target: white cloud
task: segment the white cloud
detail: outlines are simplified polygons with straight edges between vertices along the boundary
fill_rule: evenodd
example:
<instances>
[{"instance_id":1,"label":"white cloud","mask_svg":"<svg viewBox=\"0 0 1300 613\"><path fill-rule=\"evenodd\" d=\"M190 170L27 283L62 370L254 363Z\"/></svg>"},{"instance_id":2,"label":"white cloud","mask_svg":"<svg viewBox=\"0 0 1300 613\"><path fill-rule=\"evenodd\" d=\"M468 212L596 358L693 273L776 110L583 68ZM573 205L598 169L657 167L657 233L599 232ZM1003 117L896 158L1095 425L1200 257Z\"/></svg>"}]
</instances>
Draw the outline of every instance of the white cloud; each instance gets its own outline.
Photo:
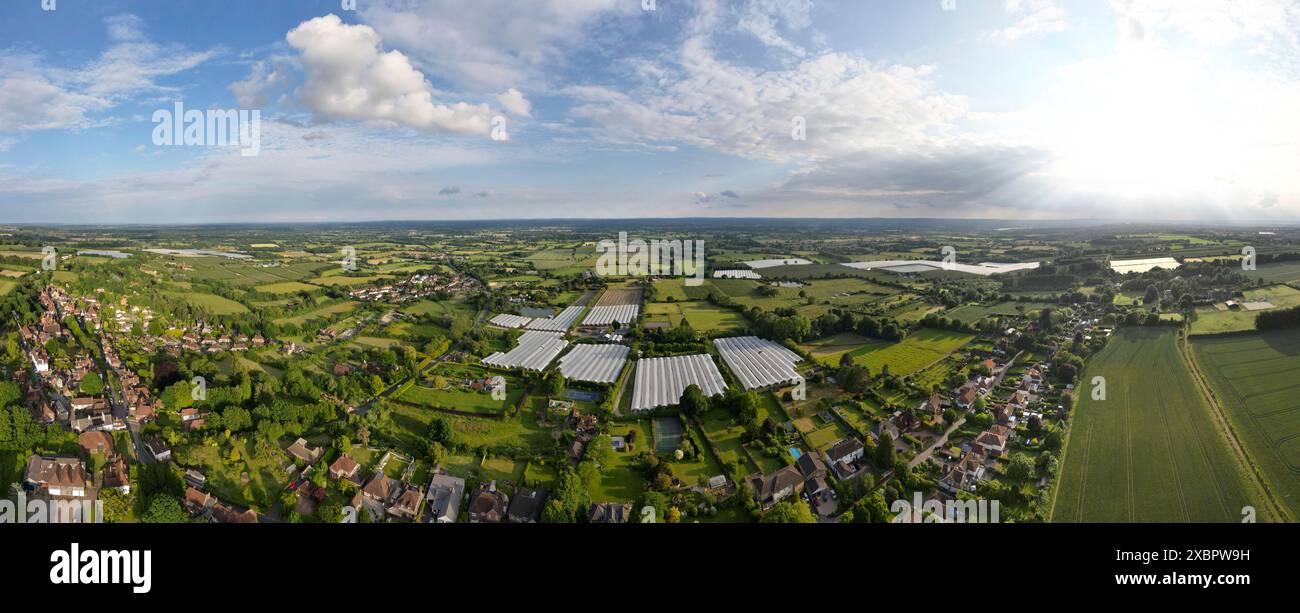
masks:
<instances>
[{"instance_id":1,"label":"white cloud","mask_svg":"<svg viewBox=\"0 0 1300 613\"><path fill-rule=\"evenodd\" d=\"M584 40L586 31L604 15L639 15L642 11L637 0L420 0L371 0L360 4L359 17L376 29L389 43L410 53L424 71L477 91L497 91L506 87L521 87L543 81L546 70L555 68L565 60L565 51Z\"/></svg>"},{"instance_id":2,"label":"white cloud","mask_svg":"<svg viewBox=\"0 0 1300 613\"><path fill-rule=\"evenodd\" d=\"M988 37L994 41L1004 43L1012 42L1027 37L1063 31L1067 27L1066 12L1057 0L1006 0L1006 12L1018 16L1019 20L1013 25L988 33Z\"/></svg>"},{"instance_id":3,"label":"white cloud","mask_svg":"<svg viewBox=\"0 0 1300 613\"><path fill-rule=\"evenodd\" d=\"M335 14L304 21L285 36L289 44L300 52L300 60L308 78L299 91L301 99L319 120L341 119L373 121L406 126L428 131L439 131L463 134L487 134L491 114L486 104L446 103L434 101L434 90L422 73L415 69L405 55L395 50L382 52L380 35L370 26L344 24Z\"/></svg>"},{"instance_id":4,"label":"white cloud","mask_svg":"<svg viewBox=\"0 0 1300 613\"><path fill-rule=\"evenodd\" d=\"M531 104L522 93L515 89L511 88L497 96L498 100L507 111L516 116L531 117Z\"/></svg>"},{"instance_id":5,"label":"white cloud","mask_svg":"<svg viewBox=\"0 0 1300 613\"><path fill-rule=\"evenodd\" d=\"M143 95L174 93L177 89L158 84L158 79L184 72L216 56L216 51L194 51L179 45L161 45L148 41L144 33L142 20L132 14L110 16L104 20L111 45L96 58L83 66L68 68L51 66L41 57L11 49L0 52L5 61L0 64L0 131L20 131L85 128L95 123L91 116Z\"/></svg>"},{"instance_id":6,"label":"white cloud","mask_svg":"<svg viewBox=\"0 0 1300 613\"><path fill-rule=\"evenodd\" d=\"M237 104L242 108L260 108L267 105L267 92L287 81L288 77L287 69L274 60L263 60L254 62L247 77L243 80L232 83L229 88L236 98Z\"/></svg>"}]
</instances>

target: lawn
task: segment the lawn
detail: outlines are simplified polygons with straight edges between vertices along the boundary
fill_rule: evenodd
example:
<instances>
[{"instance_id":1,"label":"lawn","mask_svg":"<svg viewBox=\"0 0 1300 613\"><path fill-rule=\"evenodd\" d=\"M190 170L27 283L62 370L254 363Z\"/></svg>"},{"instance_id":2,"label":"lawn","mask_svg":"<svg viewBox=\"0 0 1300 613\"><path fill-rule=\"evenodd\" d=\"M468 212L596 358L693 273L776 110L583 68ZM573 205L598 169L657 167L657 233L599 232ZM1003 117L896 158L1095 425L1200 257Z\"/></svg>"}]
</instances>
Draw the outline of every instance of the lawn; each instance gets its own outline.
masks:
<instances>
[{"instance_id":1,"label":"lawn","mask_svg":"<svg viewBox=\"0 0 1300 613\"><path fill-rule=\"evenodd\" d=\"M667 322L676 328L684 318L693 329L704 332L715 330L728 330L743 327L746 323L742 316L733 311L712 305L706 302L683 302L681 303L653 303L646 306L646 321Z\"/></svg>"},{"instance_id":2,"label":"lawn","mask_svg":"<svg viewBox=\"0 0 1300 613\"><path fill-rule=\"evenodd\" d=\"M474 391L467 388L462 388L459 381L447 377L447 387L440 389L428 387L431 383L413 385L397 397L398 401L419 405L423 407L436 407L487 415L499 415L514 407L524 393L524 386L507 382L505 399L501 400L493 399L491 393Z\"/></svg>"},{"instance_id":3,"label":"lawn","mask_svg":"<svg viewBox=\"0 0 1300 613\"><path fill-rule=\"evenodd\" d=\"M1293 518L1300 517L1300 407L1295 400L1300 393L1300 330L1286 330L1271 333L1197 338L1192 343L1193 356L1210 382L1235 432L1276 493L1288 506Z\"/></svg>"},{"instance_id":4,"label":"lawn","mask_svg":"<svg viewBox=\"0 0 1300 613\"><path fill-rule=\"evenodd\" d=\"M848 436L848 434L839 423L834 421L829 424L804 435L805 440L810 447L819 451L823 451L836 442Z\"/></svg>"},{"instance_id":5,"label":"lawn","mask_svg":"<svg viewBox=\"0 0 1300 613\"><path fill-rule=\"evenodd\" d=\"M1243 506L1261 503L1248 494L1252 487L1235 459L1177 346L1177 331L1169 328L1123 328L1115 334L1106 347L1089 361L1081 381L1090 382L1096 377L1105 377L1105 400L1092 400L1091 382L1082 390L1066 443L1052 517L1055 522L1239 522Z\"/></svg>"},{"instance_id":6,"label":"lawn","mask_svg":"<svg viewBox=\"0 0 1300 613\"><path fill-rule=\"evenodd\" d=\"M610 435L626 435L629 430L636 432L636 451L614 452L610 465L601 467L601 477L598 483L589 488L590 500L597 502L634 502L639 499L644 489L645 481L640 467L634 457L641 451L654 449L649 420L641 420L633 424L617 424L611 428Z\"/></svg>"},{"instance_id":7,"label":"lawn","mask_svg":"<svg viewBox=\"0 0 1300 613\"><path fill-rule=\"evenodd\" d=\"M864 365L874 374L880 373L887 364L892 374L906 376L924 369L942 359L971 341L974 337L968 334L950 331L922 328L898 343L893 343L871 339L846 353L852 356L855 364ZM837 365L843 351L818 357L823 364Z\"/></svg>"}]
</instances>

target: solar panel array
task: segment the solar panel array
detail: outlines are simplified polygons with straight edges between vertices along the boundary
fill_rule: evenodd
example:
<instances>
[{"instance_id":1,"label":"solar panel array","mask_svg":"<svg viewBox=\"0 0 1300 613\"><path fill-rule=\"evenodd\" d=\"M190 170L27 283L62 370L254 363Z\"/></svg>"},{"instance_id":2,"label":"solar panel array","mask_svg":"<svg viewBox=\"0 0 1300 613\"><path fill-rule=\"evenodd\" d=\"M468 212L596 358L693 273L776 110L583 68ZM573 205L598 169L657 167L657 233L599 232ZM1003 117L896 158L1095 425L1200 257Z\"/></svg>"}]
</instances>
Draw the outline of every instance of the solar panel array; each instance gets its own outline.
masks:
<instances>
[{"instance_id":1,"label":"solar panel array","mask_svg":"<svg viewBox=\"0 0 1300 613\"><path fill-rule=\"evenodd\" d=\"M490 323L500 327L513 329L528 325L532 320L532 318L518 315L508 314L499 314L491 319Z\"/></svg>"},{"instance_id":2,"label":"solar panel array","mask_svg":"<svg viewBox=\"0 0 1300 613\"><path fill-rule=\"evenodd\" d=\"M692 384L696 384L706 396L724 393L725 383L716 365L708 354L695 354L691 355L640 359L637 364L634 393L630 408L634 411L649 410L657 407L678 404L685 389Z\"/></svg>"},{"instance_id":3,"label":"solar panel array","mask_svg":"<svg viewBox=\"0 0 1300 613\"><path fill-rule=\"evenodd\" d=\"M560 372L566 379L599 383L614 383L627 359L629 348L619 344L578 344L570 352L560 359L559 368Z\"/></svg>"},{"instance_id":4,"label":"solar panel array","mask_svg":"<svg viewBox=\"0 0 1300 613\"><path fill-rule=\"evenodd\" d=\"M762 278L760 274L752 270L744 269L727 269L723 270L714 270L713 278L723 278L746 279L757 280Z\"/></svg>"},{"instance_id":5,"label":"solar panel array","mask_svg":"<svg viewBox=\"0 0 1300 613\"><path fill-rule=\"evenodd\" d=\"M785 347L772 341L753 336L714 339L714 343L724 360L746 390L763 388L780 383L795 382L799 377L794 368L795 363L802 361L802 357Z\"/></svg>"},{"instance_id":6,"label":"solar panel array","mask_svg":"<svg viewBox=\"0 0 1300 613\"><path fill-rule=\"evenodd\" d=\"M567 331L578 317L584 310L585 306L570 306L555 316L550 318L540 318L534 320L526 326L528 330L563 332Z\"/></svg>"},{"instance_id":7,"label":"solar panel array","mask_svg":"<svg viewBox=\"0 0 1300 613\"><path fill-rule=\"evenodd\" d=\"M639 305L627 305L601 306L593 307L581 324L585 326L606 326L614 322L622 324L629 324L634 321L639 313Z\"/></svg>"},{"instance_id":8,"label":"solar panel array","mask_svg":"<svg viewBox=\"0 0 1300 613\"><path fill-rule=\"evenodd\" d=\"M520 368L537 371L544 370L550 363L568 344L561 333L533 331L527 331L520 336L515 347L506 353L496 352L482 359L483 363L504 368Z\"/></svg>"}]
</instances>

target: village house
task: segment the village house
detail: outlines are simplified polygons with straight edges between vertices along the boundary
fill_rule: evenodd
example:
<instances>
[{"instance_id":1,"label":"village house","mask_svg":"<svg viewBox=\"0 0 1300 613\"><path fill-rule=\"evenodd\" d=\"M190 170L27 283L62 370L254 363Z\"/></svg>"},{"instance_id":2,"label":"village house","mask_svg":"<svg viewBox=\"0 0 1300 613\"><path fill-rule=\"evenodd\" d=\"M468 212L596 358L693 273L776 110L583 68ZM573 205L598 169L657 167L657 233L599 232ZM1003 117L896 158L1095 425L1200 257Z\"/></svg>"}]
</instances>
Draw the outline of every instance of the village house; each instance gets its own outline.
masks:
<instances>
[{"instance_id":1,"label":"village house","mask_svg":"<svg viewBox=\"0 0 1300 613\"><path fill-rule=\"evenodd\" d=\"M359 463L348 454L341 454L329 467L329 475L335 479L344 479L355 480L355 477L360 467Z\"/></svg>"},{"instance_id":2,"label":"village house","mask_svg":"<svg viewBox=\"0 0 1300 613\"><path fill-rule=\"evenodd\" d=\"M607 502L605 503L591 503L589 510L589 522L594 524L599 523L606 523L617 524L628 523L631 517L633 505L625 503L617 503Z\"/></svg>"},{"instance_id":3,"label":"village house","mask_svg":"<svg viewBox=\"0 0 1300 613\"><path fill-rule=\"evenodd\" d=\"M546 498L546 492L541 489L533 489L519 488L516 492L510 503L507 516L510 523L539 523L542 511Z\"/></svg>"},{"instance_id":4,"label":"village house","mask_svg":"<svg viewBox=\"0 0 1300 613\"><path fill-rule=\"evenodd\" d=\"M767 475L756 474L749 476L749 482L755 499L763 509L767 509L787 498L797 495L804 489L804 477L794 466L786 466Z\"/></svg>"},{"instance_id":5,"label":"village house","mask_svg":"<svg viewBox=\"0 0 1300 613\"><path fill-rule=\"evenodd\" d=\"M319 447L311 447L307 441L303 438L297 438L286 450L289 455L302 462L309 465L315 463L323 454L323 448Z\"/></svg>"},{"instance_id":6,"label":"village house","mask_svg":"<svg viewBox=\"0 0 1300 613\"><path fill-rule=\"evenodd\" d=\"M87 496L90 489L89 478L83 462L77 458L65 456L43 456L34 454L29 458L25 474L25 485L28 490L54 497L82 498Z\"/></svg>"},{"instance_id":7,"label":"village house","mask_svg":"<svg viewBox=\"0 0 1300 613\"><path fill-rule=\"evenodd\" d=\"M440 473L434 475L431 479L426 497L428 513L428 521L439 523L455 523L458 518L465 487L465 481L460 478Z\"/></svg>"},{"instance_id":8,"label":"village house","mask_svg":"<svg viewBox=\"0 0 1300 613\"><path fill-rule=\"evenodd\" d=\"M497 489L495 480L485 484L481 483L471 497L468 510L470 523L500 523L505 516L509 501L509 497Z\"/></svg>"},{"instance_id":9,"label":"village house","mask_svg":"<svg viewBox=\"0 0 1300 613\"><path fill-rule=\"evenodd\" d=\"M865 449L861 441L854 437L842 439L834 444L823 453L828 466L832 468L837 478L844 479L851 477L857 472L853 465L864 457ZM882 422L882 426L890 422Z\"/></svg>"},{"instance_id":10,"label":"village house","mask_svg":"<svg viewBox=\"0 0 1300 613\"><path fill-rule=\"evenodd\" d=\"M409 521L416 521L421 505L424 501L424 497L418 487L406 485L402 489L401 493L397 495L388 509L388 513L396 518Z\"/></svg>"}]
</instances>

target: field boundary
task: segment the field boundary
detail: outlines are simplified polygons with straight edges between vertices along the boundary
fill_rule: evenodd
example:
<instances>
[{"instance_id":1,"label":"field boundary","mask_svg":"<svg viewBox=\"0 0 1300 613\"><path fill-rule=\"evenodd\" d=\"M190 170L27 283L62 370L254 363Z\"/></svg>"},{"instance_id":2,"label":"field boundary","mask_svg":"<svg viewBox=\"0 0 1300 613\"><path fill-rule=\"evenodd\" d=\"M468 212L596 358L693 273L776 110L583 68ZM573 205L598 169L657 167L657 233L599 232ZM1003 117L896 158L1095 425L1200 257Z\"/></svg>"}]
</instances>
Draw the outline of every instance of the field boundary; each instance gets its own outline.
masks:
<instances>
[{"instance_id":1,"label":"field boundary","mask_svg":"<svg viewBox=\"0 0 1300 613\"><path fill-rule=\"evenodd\" d=\"M1294 522L1295 518L1291 517L1286 507L1277 500L1277 495L1253 458L1241 443L1215 393L1195 359L1194 354L1188 345L1190 334L1185 333L1180 336L1178 344L1179 350L1202 394L1207 400L1215 419L1233 450L1239 464L1243 465L1250 476L1252 484L1262 492L1274 518L1284 522ZM1196 336L1227 336L1225 334Z\"/></svg>"}]
</instances>

